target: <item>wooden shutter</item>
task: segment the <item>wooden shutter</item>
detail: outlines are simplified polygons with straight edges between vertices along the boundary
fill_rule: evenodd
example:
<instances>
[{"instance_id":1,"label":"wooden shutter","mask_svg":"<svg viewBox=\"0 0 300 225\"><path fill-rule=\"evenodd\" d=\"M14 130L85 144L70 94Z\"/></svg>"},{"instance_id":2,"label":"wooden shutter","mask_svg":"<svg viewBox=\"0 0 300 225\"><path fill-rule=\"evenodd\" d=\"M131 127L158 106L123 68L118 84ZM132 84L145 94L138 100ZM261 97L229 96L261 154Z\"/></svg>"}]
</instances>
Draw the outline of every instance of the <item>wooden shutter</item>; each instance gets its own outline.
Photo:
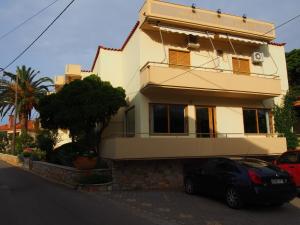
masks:
<instances>
[{"instance_id":1,"label":"wooden shutter","mask_svg":"<svg viewBox=\"0 0 300 225\"><path fill-rule=\"evenodd\" d=\"M233 73L238 74L250 75L250 63L249 59L236 58L232 58L233 72Z\"/></svg>"},{"instance_id":2,"label":"wooden shutter","mask_svg":"<svg viewBox=\"0 0 300 225\"><path fill-rule=\"evenodd\" d=\"M190 54L189 52L174 50L169 49L169 62L170 66L177 66L175 65L182 66L190 66Z\"/></svg>"}]
</instances>

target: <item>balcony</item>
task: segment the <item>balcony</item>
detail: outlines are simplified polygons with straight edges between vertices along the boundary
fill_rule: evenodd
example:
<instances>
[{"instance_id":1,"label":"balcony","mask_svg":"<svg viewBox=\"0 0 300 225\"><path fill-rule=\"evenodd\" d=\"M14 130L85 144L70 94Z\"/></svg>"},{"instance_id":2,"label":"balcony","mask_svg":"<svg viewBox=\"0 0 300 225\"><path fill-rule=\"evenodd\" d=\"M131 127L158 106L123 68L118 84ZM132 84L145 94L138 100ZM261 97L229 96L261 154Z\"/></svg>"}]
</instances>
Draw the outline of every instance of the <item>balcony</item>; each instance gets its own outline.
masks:
<instances>
[{"instance_id":1,"label":"balcony","mask_svg":"<svg viewBox=\"0 0 300 225\"><path fill-rule=\"evenodd\" d=\"M191 138L179 136L167 137L148 137L143 138L139 137L114 137L103 140L102 144L101 157L108 159L119 160L155 159L184 158L193 158L219 156L252 156L275 155L279 155L286 151L286 139L278 136L249 136L249 137L242 135L223 135L223 138Z\"/></svg>"},{"instance_id":2,"label":"balcony","mask_svg":"<svg viewBox=\"0 0 300 225\"><path fill-rule=\"evenodd\" d=\"M140 12L140 21L142 21L142 28L146 29L150 27L149 24L153 24L159 21L162 24L167 24L184 28L191 28L220 33L231 34L246 37L267 41L271 41L276 38L274 24L262 21L222 13L220 14L214 11L199 9L193 9L189 6L185 6L161 1L153 1L147 0Z\"/></svg>"},{"instance_id":3,"label":"balcony","mask_svg":"<svg viewBox=\"0 0 300 225\"><path fill-rule=\"evenodd\" d=\"M141 70L141 92L146 95L177 94L210 96L221 97L236 98L265 99L275 97L281 95L281 85L279 77L275 75L257 74L244 75L234 74L231 70L212 69L201 67L188 67L171 65L163 63L148 62Z\"/></svg>"}]
</instances>

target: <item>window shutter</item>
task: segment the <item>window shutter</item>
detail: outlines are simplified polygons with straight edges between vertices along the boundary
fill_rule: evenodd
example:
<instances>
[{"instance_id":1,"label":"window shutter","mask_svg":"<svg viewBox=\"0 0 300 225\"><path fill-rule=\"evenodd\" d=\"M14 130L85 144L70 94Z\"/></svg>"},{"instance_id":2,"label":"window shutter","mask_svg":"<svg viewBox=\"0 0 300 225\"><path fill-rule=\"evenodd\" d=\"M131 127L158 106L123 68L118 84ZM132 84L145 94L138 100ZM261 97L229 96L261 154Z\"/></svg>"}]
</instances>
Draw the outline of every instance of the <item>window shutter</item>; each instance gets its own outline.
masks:
<instances>
[{"instance_id":1,"label":"window shutter","mask_svg":"<svg viewBox=\"0 0 300 225\"><path fill-rule=\"evenodd\" d=\"M177 66L175 65L184 66L190 66L190 54L189 52L174 50L169 49L169 62L170 66Z\"/></svg>"},{"instance_id":2,"label":"window shutter","mask_svg":"<svg viewBox=\"0 0 300 225\"><path fill-rule=\"evenodd\" d=\"M173 50L169 50L169 64L171 64L171 66L176 65L177 65L177 51Z\"/></svg>"},{"instance_id":3,"label":"window shutter","mask_svg":"<svg viewBox=\"0 0 300 225\"><path fill-rule=\"evenodd\" d=\"M249 59L233 58L232 57L233 73L238 74L250 75L250 63Z\"/></svg>"}]
</instances>

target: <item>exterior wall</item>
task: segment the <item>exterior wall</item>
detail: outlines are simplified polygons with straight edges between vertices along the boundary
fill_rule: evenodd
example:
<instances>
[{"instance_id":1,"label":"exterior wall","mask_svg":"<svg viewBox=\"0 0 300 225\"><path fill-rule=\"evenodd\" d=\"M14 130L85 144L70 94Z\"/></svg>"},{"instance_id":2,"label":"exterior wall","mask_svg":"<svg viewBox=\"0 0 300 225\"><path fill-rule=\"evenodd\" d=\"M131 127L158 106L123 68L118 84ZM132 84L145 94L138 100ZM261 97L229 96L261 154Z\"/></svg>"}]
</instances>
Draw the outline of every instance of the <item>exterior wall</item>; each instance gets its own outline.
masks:
<instances>
[{"instance_id":1,"label":"exterior wall","mask_svg":"<svg viewBox=\"0 0 300 225\"><path fill-rule=\"evenodd\" d=\"M183 190L183 166L181 161L177 160L149 160L145 161L112 161L113 190L151 190L176 189Z\"/></svg>"},{"instance_id":2,"label":"exterior wall","mask_svg":"<svg viewBox=\"0 0 300 225\"><path fill-rule=\"evenodd\" d=\"M244 131L243 116L243 111L241 107L227 107L217 106L216 108L217 132L223 134L229 134L229 137L236 137L243 136Z\"/></svg>"},{"instance_id":3,"label":"exterior wall","mask_svg":"<svg viewBox=\"0 0 300 225\"><path fill-rule=\"evenodd\" d=\"M162 80L162 75L170 76L176 73L168 68L168 53L169 49L188 51L186 45L187 35L162 32L162 38L158 30L145 26L143 12L150 13L148 1L143 6L140 12L140 25L131 36L123 49L113 49L99 48L99 53L92 73L98 74L103 80L111 82L113 86L122 86L126 91L129 108L135 105L135 131L138 137L149 137L149 103L171 103L188 105L189 136L180 136L184 139L195 137L196 130L195 123L195 105L210 106L216 106L217 132L234 136L244 136L243 107L252 108L272 108L275 104L279 104L283 96L288 89L288 85L284 47L269 44L260 46L255 44L233 41L234 50L227 39L220 39L216 34L212 45L209 39L200 37L200 49L190 51L191 67L202 67L209 79L204 76L196 77L194 71L186 74L176 80L172 80L177 89L162 92L155 90L151 93L140 93L143 76L142 68L149 62L161 63L164 70L155 70L153 76L156 76L154 81L159 85ZM111 137L115 135L120 137L124 132L125 108L122 108L114 118L103 136ZM250 62L250 68L252 75L256 74L256 77L232 75L232 57L248 58ZM258 34L251 33L260 26L273 26L272 24L249 19L249 24L253 23L258 25L248 30L248 36L244 32L242 36L259 38ZM264 51L265 60L261 65L253 64L251 57L254 51ZM215 86L224 87L224 82L228 84L227 89L232 89L233 84L240 89L234 96L230 93L226 95ZM177 17L194 15L190 13L185 15L184 10L191 10L190 7L178 6L161 2L162 6L166 4L174 10L183 9L182 13ZM183 88L191 84L199 86L207 88L195 94ZM262 80L258 75L274 75L280 78L276 80L270 79ZM228 15L222 15L221 22L226 18L232 21L242 18ZM285 151L281 141L277 150ZM216 50L224 51L222 55L218 56ZM265 36L260 36L260 40L269 39ZM217 90L212 94L206 94L213 89ZM169 12L162 10L162 15ZM210 12L198 10L205 14ZM224 31L223 28L215 33ZM244 91L243 96L238 94ZM228 81L228 77L233 78ZM248 96L253 92L253 96ZM188 23L182 25L187 26ZM226 80L222 79L226 76Z\"/></svg>"},{"instance_id":4,"label":"exterior wall","mask_svg":"<svg viewBox=\"0 0 300 225\"><path fill-rule=\"evenodd\" d=\"M103 81L110 81L111 84L115 87L122 86L124 85L123 78L123 67L122 52L118 51L113 51L102 49L101 50L98 59L97 63L93 71L93 73L98 74L96 75L100 76Z\"/></svg>"},{"instance_id":5,"label":"exterior wall","mask_svg":"<svg viewBox=\"0 0 300 225\"><path fill-rule=\"evenodd\" d=\"M133 159L137 160L146 159L161 159L184 158L196 158L218 156L237 156L244 155L242 156L257 155L279 155L287 150L285 138L273 137L256 137L256 136L229 138L181 138L177 137L137 138L139 137L131 138L115 138L103 140L101 155L103 158L117 160L128 160Z\"/></svg>"}]
</instances>

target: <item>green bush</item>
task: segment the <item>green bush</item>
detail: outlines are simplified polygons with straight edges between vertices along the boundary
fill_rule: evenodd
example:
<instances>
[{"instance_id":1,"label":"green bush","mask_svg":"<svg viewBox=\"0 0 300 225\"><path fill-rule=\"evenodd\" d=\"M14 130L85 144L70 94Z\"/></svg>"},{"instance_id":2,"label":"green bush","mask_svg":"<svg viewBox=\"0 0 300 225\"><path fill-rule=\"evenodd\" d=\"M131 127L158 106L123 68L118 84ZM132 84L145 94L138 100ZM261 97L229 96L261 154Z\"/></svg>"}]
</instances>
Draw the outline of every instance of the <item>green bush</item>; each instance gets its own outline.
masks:
<instances>
[{"instance_id":1,"label":"green bush","mask_svg":"<svg viewBox=\"0 0 300 225\"><path fill-rule=\"evenodd\" d=\"M18 155L16 154L21 154L25 148L34 148L35 146L34 138L29 135L29 134L25 132L21 132L21 135L17 137L16 138L16 150L15 154Z\"/></svg>"},{"instance_id":2,"label":"green bush","mask_svg":"<svg viewBox=\"0 0 300 225\"><path fill-rule=\"evenodd\" d=\"M7 134L6 132L0 132L0 152L6 152L8 148L9 143L8 139Z\"/></svg>"},{"instance_id":3,"label":"green bush","mask_svg":"<svg viewBox=\"0 0 300 225\"><path fill-rule=\"evenodd\" d=\"M36 137L36 144L39 149L43 152L44 152L47 160L49 160L51 152L53 151L54 147L56 144L58 139L58 135L57 131L47 130L40 130Z\"/></svg>"},{"instance_id":4,"label":"green bush","mask_svg":"<svg viewBox=\"0 0 300 225\"><path fill-rule=\"evenodd\" d=\"M295 113L293 109L293 104L296 99L296 95L294 91L290 90L284 97L283 102L283 104L279 106L277 104L274 108L274 112L275 128L276 132L283 134L286 138L287 142L287 147L290 149L294 149L298 146L298 142L296 134L292 132L293 125L295 124L296 118Z\"/></svg>"},{"instance_id":5,"label":"green bush","mask_svg":"<svg viewBox=\"0 0 300 225\"><path fill-rule=\"evenodd\" d=\"M76 143L67 143L57 148L51 153L49 162L50 161L52 163L58 164L66 166L73 166L73 161L77 155L81 150L82 146Z\"/></svg>"}]
</instances>

